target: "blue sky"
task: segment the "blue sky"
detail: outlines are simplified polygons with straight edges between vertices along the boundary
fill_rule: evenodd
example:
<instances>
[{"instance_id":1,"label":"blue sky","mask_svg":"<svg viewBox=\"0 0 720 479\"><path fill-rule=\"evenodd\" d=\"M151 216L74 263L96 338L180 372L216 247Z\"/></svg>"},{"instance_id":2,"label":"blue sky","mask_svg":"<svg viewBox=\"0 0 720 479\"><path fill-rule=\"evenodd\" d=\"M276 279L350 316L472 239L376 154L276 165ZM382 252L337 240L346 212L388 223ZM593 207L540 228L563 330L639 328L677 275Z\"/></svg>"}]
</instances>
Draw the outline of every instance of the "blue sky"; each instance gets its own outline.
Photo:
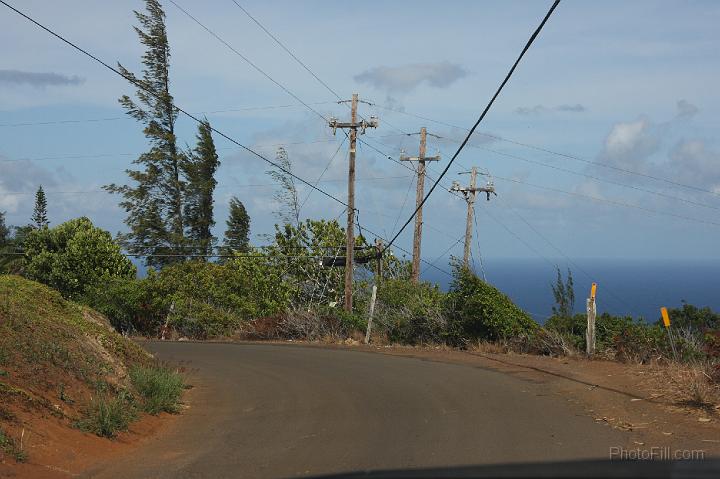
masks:
<instances>
[{"instance_id":1,"label":"blue sky","mask_svg":"<svg viewBox=\"0 0 720 479\"><path fill-rule=\"evenodd\" d=\"M715 2L597 2L563 1L485 120L477 134L449 171L446 182L468 180L457 173L475 165L493 174L499 198L477 203L479 243L483 257L498 257L708 258L716 256L720 222L720 154L717 132L720 101L716 91L720 70L720 5ZM379 116L381 125L362 139L395 158L402 148L416 154L417 137L400 134L426 128L443 139L429 138L429 153L440 150L444 160L432 167L431 176L443 167L465 132L444 123L470 128L551 2L274 2L242 1L243 6L281 40L321 78L344 98L357 91L362 99L407 113L362 104L361 114ZM4 8L0 10L0 44L5 46L0 67L0 206L11 224L27 224L38 183L47 190L52 224L83 214L113 233L124 229L116 198L99 190L103 184L125 181L124 169L147 146L138 124L124 117L116 98L133 91L125 82ZM340 143L323 121L225 47L169 2L164 2L172 51L172 89L178 106L193 112L204 112L215 127L272 158L278 145L285 145L297 174L316 181ZM231 0L175 1L279 82L325 116L346 117L349 111L273 42ZM142 1L25 1L15 6L104 59L138 71L142 51L134 33L132 9L143 9ZM412 173L362 144L358 152L358 205L361 225L389 237L412 211L414 187ZM222 162L216 199L217 234L222 235L229 196L236 195L249 207L254 243L261 244L275 221L274 189L265 164L221 138L215 138ZM438 189L425 207L424 258L434 260L464 233L465 203ZM348 149L344 145L324 176L321 187L344 199ZM312 192L301 214L306 217L338 218L343 208ZM195 127L189 119L180 119L180 142L193 143ZM412 227L397 242L409 251ZM559 156L542 150L564 153L586 161ZM461 255L461 243L451 251Z\"/></svg>"}]
</instances>

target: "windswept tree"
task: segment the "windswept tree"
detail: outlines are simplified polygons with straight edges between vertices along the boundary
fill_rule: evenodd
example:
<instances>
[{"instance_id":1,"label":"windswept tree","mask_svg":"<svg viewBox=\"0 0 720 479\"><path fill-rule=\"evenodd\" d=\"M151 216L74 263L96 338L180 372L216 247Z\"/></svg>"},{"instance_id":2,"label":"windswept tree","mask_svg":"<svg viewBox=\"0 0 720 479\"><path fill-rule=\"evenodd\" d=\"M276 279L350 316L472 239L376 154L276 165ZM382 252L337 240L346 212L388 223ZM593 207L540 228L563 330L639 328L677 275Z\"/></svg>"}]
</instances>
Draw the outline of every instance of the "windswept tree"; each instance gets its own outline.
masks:
<instances>
[{"instance_id":1,"label":"windswept tree","mask_svg":"<svg viewBox=\"0 0 720 479\"><path fill-rule=\"evenodd\" d=\"M35 198L34 212L31 218L32 224L35 227L39 229L47 228L49 224L47 212L47 203L46 196L42 187L42 185L40 185L36 193Z\"/></svg>"},{"instance_id":2,"label":"windswept tree","mask_svg":"<svg viewBox=\"0 0 720 479\"><path fill-rule=\"evenodd\" d=\"M178 113L173 104L173 98L170 92L170 50L165 23L165 14L158 0L146 0L146 13L134 12L140 26L134 28L141 42L146 49L142 57L144 67L140 79L119 63L120 72L138 87L134 99L124 94L119 101L129 115L144 125L143 131L150 144L150 150L142 154L133 162L138 169L125 170L133 183L129 185L112 184L105 187L108 191L119 194L124 198L120 203L127 213L125 221L130 230L122 239L127 249L135 254L173 254L177 257L149 257L146 261L147 265L158 266L181 259L185 245L185 224L183 214L183 198L184 182L181 176L181 166L183 154L177 147L175 125Z\"/></svg>"},{"instance_id":3,"label":"windswept tree","mask_svg":"<svg viewBox=\"0 0 720 479\"><path fill-rule=\"evenodd\" d=\"M249 251L250 245L249 241L250 223L250 218L244 205L238 198L233 196L230 201L229 206L229 217L226 222L227 228L225 232L224 245L224 249L227 254L231 254L235 252L245 252Z\"/></svg>"},{"instance_id":4,"label":"windswept tree","mask_svg":"<svg viewBox=\"0 0 720 479\"><path fill-rule=\"evenodd\" d=\"M556 305L552 309L554 315L566 318L572 317L574 311L575 299L573 278L570 270L567 271L567 278L564 283L560 268L557 268L557 275L555 284L551 285Z\"/></svg>"},{"instance_id":5,"label":"windswept tree","mask_svg":"<svg viewBox=\"0 0 720 479\"><path fill-rule=\"evenodd\" d=\"M192 150L187 152L186 157L182 164L183 175L186 181L184 204L184 216L187 227L187 238L192 246L192 250L195 254L206 255L211 255L216 240L213 236L211 230L215 224L213 210L214 203L213 196L216 185L215 174L220 163L212 136L212 132L209 122L206 120L199 125L197 137L197 146Z\"/></svg>"},{"instance_id":6,"label":"windswept tree","mask_svg":"<svg viewBox=\"0 0 720 479\"><path fill-rule=\"evenodd\" d=\"M274 167L266 173L277 182L279 188L274 197L276 201L280 204L280 210L275 214L283 223L298 226L300 222L300 205L294 177L292 175L292 167L287 152L283 147L279 147L276 153L276 162L280 168Z\"/></svg>"}]
</instances>

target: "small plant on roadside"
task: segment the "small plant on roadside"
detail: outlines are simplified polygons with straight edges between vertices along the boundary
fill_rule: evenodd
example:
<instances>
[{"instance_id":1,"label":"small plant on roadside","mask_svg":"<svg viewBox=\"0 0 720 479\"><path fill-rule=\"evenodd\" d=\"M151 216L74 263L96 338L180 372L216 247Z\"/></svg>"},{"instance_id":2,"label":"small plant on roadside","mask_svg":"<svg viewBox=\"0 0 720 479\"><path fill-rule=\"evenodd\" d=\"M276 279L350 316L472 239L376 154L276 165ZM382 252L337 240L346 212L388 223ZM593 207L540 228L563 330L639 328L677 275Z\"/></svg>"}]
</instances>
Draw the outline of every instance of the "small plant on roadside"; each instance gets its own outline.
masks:
<instances>
[{"instance_id":1,"label":"small plant on roadside","mask_svg":"<svg viewBox=\"0 0 720 479\"><path fill-rule=\"evenodd\" d=\"M158 365L146 367L137 366L130 369L130 378L133 385L141 397L141 406L144 411L151 414L157 414L161 412L176 413L179 411L180 399L185 386L182 378L179 373L165 367Z\"/></svg>"},{"instance_id":2,"label":"small plant on roadside","mask_svg":"<svg viewBox=\"0 0 720 479\"><path fill-rule=\"evenodd\" d=\"M2 454L7 454L14 458L18 462L25 462L27 459L27 454L19 448L15 440L8 436L6 432L2 429L0 429L0 454L0 459L2 459Z\"/></svg>"},{"instance_id":3,"label":"small plant on roadside","mask_svg":"<svg viewBox=\"0 0 720 479\"><path fill-rule=\"evenodd\" d=\"M101 394L93 398L86 412L85 417L76 422L76 426L80 429L87 432L92 432L99 436L111 438L116 436L117 432L123 431L127 430L129 425L135 418L135 409L132 398L129 394L122 392L115 397L105 394Z\"/></svg>"}]
</instances>

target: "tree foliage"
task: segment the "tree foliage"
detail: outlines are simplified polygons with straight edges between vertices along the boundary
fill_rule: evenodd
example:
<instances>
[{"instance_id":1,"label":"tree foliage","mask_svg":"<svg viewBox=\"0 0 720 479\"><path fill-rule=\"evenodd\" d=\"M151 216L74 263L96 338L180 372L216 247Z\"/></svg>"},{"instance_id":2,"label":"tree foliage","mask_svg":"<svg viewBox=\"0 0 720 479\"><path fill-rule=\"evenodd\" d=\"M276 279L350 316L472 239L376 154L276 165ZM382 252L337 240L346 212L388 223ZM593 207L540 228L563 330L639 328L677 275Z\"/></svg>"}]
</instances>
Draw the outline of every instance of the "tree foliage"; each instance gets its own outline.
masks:
<instances>
[{"instance_id":1,"label":"tree foliage","mask_svg":"<svg viewBox=\"0 0 720 479\"><path fill-rule=\"evenodd\" d=\"M119 101L129 115L144 125L143 131L150 144L150 150L142 154L133 163L139 168L126 171L133 185L107 185L106 190L121 195L123 199L120 203L127 213L125 222L131 231L122 237L130 251L139 254L166 254L181 255L185 246L183 208L183 190L185 186L181 174L182 152L178 149L175 131L177 114L170 91L170 49L165 24L165 14L158 0L145 0L147 13L134 11L140 26L134 28L141 42L146 48L141 60L144 66L140 79L119 63L118 68L123 75L138 86L134 100L127 95L122 96ZM180 257L148 257L147 264L157 266L183 259Z\"/></svg>"},{"instance_id":2,"label":"tree foliage","mask_svg":"<svg viewBox=\"0 0 720 479\"><path fill-rule=\"evenodd\" d=\"M235 252L248 252L250 248L249 234L250 232L250 218L244 205L237 197L233 196L230 201L229 206L229 216L226 222L226 230L224 236L224 253L231 254Z\"/></svg>"},{"instance_id":3,"label":"tree foliage","mask_svg":"<svg viewBox=\"0 0 720 479\"><path fill-rule=\"evenodd\" d=\"M47 210L47 199L41 184L36 192L34 210L31 219L33 226L39 229L47 228L49 224Z\"/></svg>"},{"instance_id":4,"label":"tree foliage","mask_svg":"<svg viewBox=\"0 0 720 479\"><path fill-rule=\"evenodd\" d=\"M340 301L344 288L344 268L334 267L328 263L345 256L345 231L336 220L309 220L296 224L275 225L275 233L273 245L266 250L267 254L275 256L278 265L285 273L295 292L294 304L332 305ZM356 247L361 248L366 246L365 239L360 235L356 240Z\"/></svg>"},{"instance_id":5,"label":"tree foliage","mask_svg":"<svg viewBox=\"0 0 720 479\"><path fill-rule=\"evenodd\" d=\"M117 277L126 278L134 278L137 270L128 259L121 253L120 248L113 240L110 233L94 226L89 219L82 217L64 223L52 228L34 229L27 234L24 243L24 249L26 261L25 273L27 277L48 285L58 290L65 298L74 299L82 295L89 286L101 284L109 278Z\"/></svg>"},{"instance_id":6,"label":"tree foliage","mask_svg":"<svg viewBox=\"0 0 720 479\"><path fill-rule=\"evenodd\" d=\"M6 246L10 241L10 229L6 224L5 215L6 213L4 211L0 211L0 248Z\"/></svg>"},{"instance_id":7,"label":"tree foliage","mask_svg":"<svg viewBox=\"0 0 720 479\"><path fill-rule=\"evenodd\" d=\"M447 297L447 314L455 326L453 333L463 341L475 339L486 339L491 340L506 339L531 334L538 326L529 315L513 303L511 299L496 288L479 278L467 268L459 264L454 264L454 279Z\"/></svg>"},{"instance_id":8,"label":"tree foliage","mask_svg":"<svg viewBox=\"0 0 720 479\"><path fill-rule=\"evenodd\" d=\"M574 285L571 271L568 269L567 274L567 278L565 282L563 282L563 278L559 268L557 268L557 276L555 284L551 286L556 305L552 309L554 315L568 318L573 316L575 303Z\"/></svg>"},{"instance_id":9,"label":"tree foliage","mask_svg":"<svg viewBox=\"0 0 720 479\"><path fill-rule=\"evenodd\" d=\"M277 182L279 188L274 196L275 200L280 204L280 209L276 212L276 216L284 223L288 223L296 226L300 224L300 205L296 186L295 179L291 174L293 170L287 152L283 147L279 147L276 154L276 163L280 166L267 171L267 174Z\"/></svg>"},{"instance_id":10,"label":"tree foliage","mask_svg":"<svg viewBox=\"0 0 720 479\"><path fill-rule=\"evenodd\" d=\"M195 148L187 153L182 164L182 171L186 181L184 200L184 215L187 228L187 236L194 254L211 255L215 240L210 229L215 225L213 207L214 203L213 196L216 185L215 174L220 164L212 135L212 131L209 123L206 119L198 126L197 143Z\"/></svg>"}]
</instances>

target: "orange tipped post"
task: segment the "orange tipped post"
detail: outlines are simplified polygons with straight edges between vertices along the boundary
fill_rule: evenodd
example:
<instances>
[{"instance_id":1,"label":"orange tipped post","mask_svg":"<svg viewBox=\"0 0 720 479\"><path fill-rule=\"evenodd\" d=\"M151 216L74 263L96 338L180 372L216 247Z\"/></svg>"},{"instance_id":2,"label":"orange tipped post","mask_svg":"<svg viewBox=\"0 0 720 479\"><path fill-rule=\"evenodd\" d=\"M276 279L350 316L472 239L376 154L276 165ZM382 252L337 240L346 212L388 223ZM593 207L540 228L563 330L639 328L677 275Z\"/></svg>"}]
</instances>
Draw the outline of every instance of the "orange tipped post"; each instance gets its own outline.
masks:
<instances>
[{"instance_id":1,"label":"orange tipped post","mask_svg":"<svg viewBox=\"0 0 720 479\"><path fill-rule=\"evenodd\" d=\"M591 286L590 297L594 300L596 296L597 286L597 284L593 282Z\"/></svg>"},{"instance_id":2,"label":"orange tipped post","mask_svg":"<svg viewBox=\"0 0 720 479\"><path fill-rule=\"evenodd\" d=\"M663 323L668 335L668 339L670 343L674 358L677 362L678 358L676 349L674 345L674 340L672 336L670 327L671 323L668 312L666 307L661 307L661 314Z\"/></svg>"},{"instance_id":3,"label":"orange tipped post","mask_svg":"<svg viewBox=\"0 0 720 479\"><path fill-rule=\"evenodd\" d=\"M668 312L666 307L661 307L661 312L663 323L665 327L665 328L669 328L671 323L670 320Z\"/></svg>"}]
</instances>

